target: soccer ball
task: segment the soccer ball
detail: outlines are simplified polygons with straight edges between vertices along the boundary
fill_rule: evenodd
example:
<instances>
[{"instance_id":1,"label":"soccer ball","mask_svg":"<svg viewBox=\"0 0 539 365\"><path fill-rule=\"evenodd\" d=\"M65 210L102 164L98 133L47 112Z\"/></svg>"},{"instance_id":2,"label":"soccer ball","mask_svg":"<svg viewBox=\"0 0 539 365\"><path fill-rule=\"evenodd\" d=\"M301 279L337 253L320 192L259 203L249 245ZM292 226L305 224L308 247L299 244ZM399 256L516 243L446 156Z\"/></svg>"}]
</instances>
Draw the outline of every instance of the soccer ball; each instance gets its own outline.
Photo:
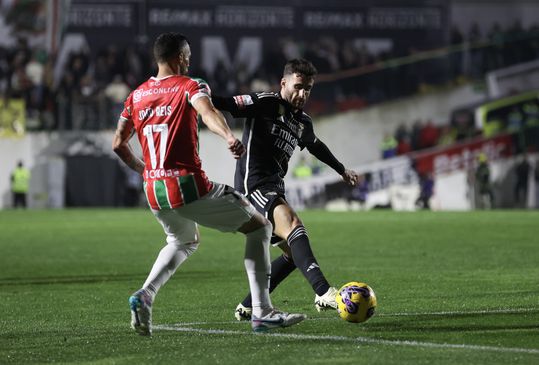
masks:
<instances>
[{"instance_id":1,"label":"soccer ball","mask_svg":"<svg viewBox=\"0 0 539 365\"><path fill-rule=\"evenodd\" d=\"M374 291L367 284L360 282L349 282L340 288L336 296L337 310L341 318L349 322L358 323L364 322L374 315L375 309L377 305L377 300Z\"/></svg>"}]
</instances>

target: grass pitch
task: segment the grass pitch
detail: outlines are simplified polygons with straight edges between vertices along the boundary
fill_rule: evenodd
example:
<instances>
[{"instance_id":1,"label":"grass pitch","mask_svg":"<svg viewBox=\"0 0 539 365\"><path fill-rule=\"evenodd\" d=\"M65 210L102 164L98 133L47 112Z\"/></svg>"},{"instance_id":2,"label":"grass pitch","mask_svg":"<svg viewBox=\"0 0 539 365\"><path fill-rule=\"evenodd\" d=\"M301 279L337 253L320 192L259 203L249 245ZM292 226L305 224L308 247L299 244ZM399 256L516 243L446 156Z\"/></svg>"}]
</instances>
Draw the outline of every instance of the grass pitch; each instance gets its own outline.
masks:
<instances>
[{"instance_id":1,"label":"grass pitch","mask_svg":"<svg viewBox=\"0 0 539 365\"><path fill-rule=\"evenodd\" d=\"M354 213L305 212L301 214L310 236L315 254L328 279L335 286L354 280L367 282L377 292L378 313L366 324L350 324L340 320L335 312L318 313L314 310L312 290L299 272L295 272L271 296L277 308L306 313L310 319L297 326L260 335L252 334L248 323L234 321L233 310L246 293L247 281L243 268L243 236L202 229L202 245L161 290L154 305L154 337L138 337L129 328L128 296L141 285L164 241L164 236L159 225L148 210L68 210L64 211L0 211L0 363L41 363L142 364L146 363L209 364L539 364L539 213L499 211L462 213L406 213L384 212Z\"/></svg>"}]
</instances>

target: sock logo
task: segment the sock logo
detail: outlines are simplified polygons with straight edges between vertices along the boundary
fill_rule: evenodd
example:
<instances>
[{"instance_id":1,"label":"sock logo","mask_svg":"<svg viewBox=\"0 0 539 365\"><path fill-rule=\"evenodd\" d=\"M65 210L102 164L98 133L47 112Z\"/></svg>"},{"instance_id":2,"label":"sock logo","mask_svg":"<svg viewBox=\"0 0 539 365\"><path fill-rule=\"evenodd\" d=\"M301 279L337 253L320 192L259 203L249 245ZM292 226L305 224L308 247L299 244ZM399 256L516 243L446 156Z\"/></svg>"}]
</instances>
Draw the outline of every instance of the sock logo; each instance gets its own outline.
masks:
<instances>
[{"instance_id":1,"label":"sock logo","mask_svg":"<svg viewBox=\"0 0 539 365\"><path fill-rule=\"evenodd\" d=\"M313 263L308 267L307 272L309 272L310 271L318 268L318 269L320 268L318 264L317 263Z\"/></svg>"}]
</instances>

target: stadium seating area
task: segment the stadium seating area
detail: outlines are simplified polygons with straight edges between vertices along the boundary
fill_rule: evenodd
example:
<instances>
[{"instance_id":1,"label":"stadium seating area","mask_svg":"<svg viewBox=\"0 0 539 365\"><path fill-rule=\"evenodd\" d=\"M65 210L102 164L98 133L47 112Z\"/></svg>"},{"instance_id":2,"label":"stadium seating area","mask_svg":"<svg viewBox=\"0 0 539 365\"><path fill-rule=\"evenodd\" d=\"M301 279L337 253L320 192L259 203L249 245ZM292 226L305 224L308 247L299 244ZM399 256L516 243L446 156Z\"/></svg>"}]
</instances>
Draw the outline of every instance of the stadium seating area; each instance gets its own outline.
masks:
<instances>
[{"instance_id":1,"label":"stadium seating area","mask_svg":"<svg viewBox=\"0 0 539 365\"><path fill-rule=\"evenodd\" d=\"M494 23L488 34L481 34L478 27L474 26L465 34L456 28L452 30L451 45L441 50L403 50L387 49L375 52L359 40L340 40L323 36L319 42L303 43L291 38L283 38L275 51L265 49L264 65L254 74L248 74L240 64L234 73L225 72L218 66L214 74L206 75L194 65L191 73L208 79L215 93L227 94L274 88L278 83L285 59L301 56L312 60L321 73L307 110L315 115L359 108L384 101L482 77L488 71L539 57L539 31L537 25L525 30L517 22L509 29L502 29ZM71 55L61 76L55 78L55 56L38 49L31 49L25 39L20 39L14 47L0 48L0 94L4 99L23 98L26 103L28 129L63 130L77 129L92 130L113 128L122 101L132 88L148 77L152 69L151 60L145 49L132 46L121 48L110 46L104 49L87 49ZM347 77L342 77L342 71L347 71Z\"/></svg>"}]
</instances>

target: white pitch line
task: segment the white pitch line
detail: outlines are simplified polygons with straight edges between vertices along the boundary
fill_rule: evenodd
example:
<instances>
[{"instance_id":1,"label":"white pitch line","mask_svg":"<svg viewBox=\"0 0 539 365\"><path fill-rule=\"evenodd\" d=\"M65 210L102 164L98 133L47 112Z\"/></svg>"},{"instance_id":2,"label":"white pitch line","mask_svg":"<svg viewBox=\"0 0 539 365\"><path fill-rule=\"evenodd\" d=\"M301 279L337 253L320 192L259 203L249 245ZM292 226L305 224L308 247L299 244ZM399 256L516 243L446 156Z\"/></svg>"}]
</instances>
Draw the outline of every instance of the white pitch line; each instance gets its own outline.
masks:
<instances>
[{"instance_id":1,"label":"white pitch line","mask_svg":"<svg viewBox=\"0 0 539 365\"><path fill-rule=\"evenodd\" d=\"M513 353L539 354L539 349L533 349L489 346L458 344L424 342L404 340L388 340L363 337L327 336L316 335L296 334L275 333L255 334L252 332L227 330L213 329L205 329L185 327L175 327L160 325L153 328L160 330L183 332L190 332L207 334L228 335L251 335L264 336L305 340L321 340L339 342L356 342L370 344L416 347L448 349L457 349Z\"/></svg>"},{"instance_id":2,"label":"white pitch line","mask_svg":"<svg viewBox=\"0 0 539 365\"><path fill-rule=\"evenodd\" d=\"M450 311L428 312L405 312L397 313L377 314L377 316L423 316L434 315L432 316L441 315L457 315L480 314L515 314L532 312L539 311L539 308L514 308L512 309L493 309L470 311Z\"/></svg>"},{"instance_id":3,"label":"white pitch line","mask_svg":"<svg viewBox=\"0 0 539 365\"><path fill-rule=\"evenodd\" d=\"M410 316L433 316L456 315L490 314L518 314L539 311L539 308L516 308L512 309L494 309L488 310L466 311L450 311L428 312L408 312L386 313L377 313L375 317L393 317L397 316L401 317ZM210 322L206 321L190 322L183 322L174 325L183 326L206 325L210 324L214 325L229 324L242 324L246 322L244 321L229 320L231 321ZM318 318L307 318L308 321L337 320L340 318L337 317L322 317Z\"/></svg>"}]
</instances>

